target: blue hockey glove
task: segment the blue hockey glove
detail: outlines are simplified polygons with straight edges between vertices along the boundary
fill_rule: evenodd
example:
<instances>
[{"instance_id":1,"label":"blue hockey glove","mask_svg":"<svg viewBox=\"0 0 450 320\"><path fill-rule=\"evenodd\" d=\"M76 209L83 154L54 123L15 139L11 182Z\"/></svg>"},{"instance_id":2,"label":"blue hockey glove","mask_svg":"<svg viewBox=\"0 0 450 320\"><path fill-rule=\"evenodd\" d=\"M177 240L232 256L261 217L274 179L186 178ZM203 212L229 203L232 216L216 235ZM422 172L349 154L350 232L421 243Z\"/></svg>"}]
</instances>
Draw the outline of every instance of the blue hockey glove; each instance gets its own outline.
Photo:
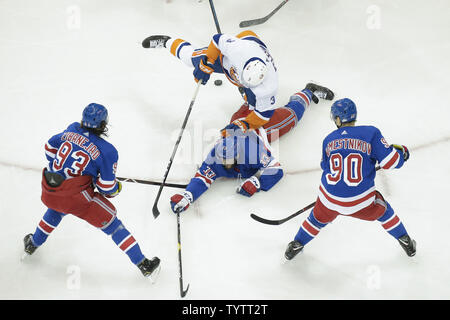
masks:
<instances>
[{"instance_id":1,"label":"blue hockey glove","mask_svg":"<svg viewBox=\"0 0 450 320\"><path fill-rule=\"evenodd\" d=\"M213 65L207 62L206 56L205 58L201 59L197 67L194 69L193 74L196 82L201 81L202 84L205 85L209 79L211 74L214 72Z\"/></svg>"}]
</instances>

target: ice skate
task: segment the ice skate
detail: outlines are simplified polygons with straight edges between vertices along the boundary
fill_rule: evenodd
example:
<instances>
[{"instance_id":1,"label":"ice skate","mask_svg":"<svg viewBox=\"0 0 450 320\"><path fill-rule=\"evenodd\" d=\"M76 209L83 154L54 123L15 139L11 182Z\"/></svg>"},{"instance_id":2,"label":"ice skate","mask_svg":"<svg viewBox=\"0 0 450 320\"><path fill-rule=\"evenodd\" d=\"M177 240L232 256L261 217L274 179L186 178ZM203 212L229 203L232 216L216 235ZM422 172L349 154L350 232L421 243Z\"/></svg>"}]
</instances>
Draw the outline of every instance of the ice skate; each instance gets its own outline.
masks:
<instances>
[{"instance_id":1,"label":"ice skate","mask_svg":"<svg viewBox=\"0 0 450 320\"><path fill-rule=\"evenodd\" d=\"M291 260L300 252L301 252L304 246L299 242L295 240L288 244L288 246L285 252L285 257L287 260Z\"/></svg>"},{"instance_id":2,"label":"ice skate","mask_svg":"<svg viewBox=\"0 0 450 320\"><path fill-rule=\"evenodd\" d=\"M308 83L305 88L306 89L310 90L313 94L312 98L315 104L316 102L316 105L319 101L319 99L332 100L334 99L334 93L329 89L325 87L312 83Z\"/></svg>"},{"instance_id":3,"label":"ice skate","mask_svg":"<svg viewBox=\"0 0 450 320\"><path fill-rule=\"evenodd\" d=\"M403 236L398 239L398 240L401 246L405 251L408 256L411 257L415 255L416 251L416 244L415 240L411 239L408 234Z\"/></svg>"},{"instance_id":4,"label":"ice skate","mask_svg":"<svg viewBox=\"0 0 450 320\"><path fill-rule=\"evenodd\" d=\"M150 260L146 258L141 262L137 265L137 266L145 277L149 277L153 283L154 282L155 282L160 270L160 259L157 257L155 257Z\"/></svg>"},{"instance_id":5,"label":"ice skate","mask_svg":"<svg viewBox=\"0 0 450 320\"><path fill-rule=\"evenodd\" d=\"M33 254L38 247L33 244L32 239L32 235L31 233L25 236L23 241L24 243L24 253L21 258L21 260L23 260L27 257Z\"/></svg>"},{"instance_id":6,"label":"ice skate","mask_svg":"<svg viewBox=\"0 0 450 320\"><path fill-rule=\"evenodd\" d=\"M142 45L145 48L161 48L165 47L166 43L170 38L169 36L161 35L152 35L143 40Z\"/></svg>"}]
</instances>

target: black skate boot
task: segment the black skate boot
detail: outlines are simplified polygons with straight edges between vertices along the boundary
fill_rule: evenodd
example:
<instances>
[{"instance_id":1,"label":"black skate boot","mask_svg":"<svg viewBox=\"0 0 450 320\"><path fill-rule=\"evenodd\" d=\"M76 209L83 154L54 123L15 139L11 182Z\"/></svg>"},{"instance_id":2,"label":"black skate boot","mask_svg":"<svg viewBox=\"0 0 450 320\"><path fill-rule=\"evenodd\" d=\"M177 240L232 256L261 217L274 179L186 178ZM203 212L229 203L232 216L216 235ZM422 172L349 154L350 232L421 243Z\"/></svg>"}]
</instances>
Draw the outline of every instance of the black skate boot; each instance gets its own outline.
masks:
<instances>
[{"instance_id":1,"label":"black skate boot","mask_svg":"<svg viewBox=\"0 0 450 320\"><path fill-rule=\"evenodd\" d=\"M24 237L24 250L26 254L31 255L33 254L38 247L33 244L32 239L32 234L30 233Z\"/></svg>"},{"instance_id":2,"label":"black skate boot","mask_svg":"<svg viewBox=\"0 0 450 320\"><path fill-rule=\"evenodd\" d=\"M313 94L312 98L314 102L314 103L318 104L319 100L319 98L327 100L333 100L334 98L334 93L329 89L325 87L312 83L308 83L305 88L306 89L310 90Z\"/></svg>"},{"instance_id":3,"label":"black skate boot","mask_svg":"<svg viewBox=\"0 0 450 320\"><path fill-rule=\"evenodd\" d=\"M411 257L415 255L416 251L416 244L415 240L411 239L407 234L398 239L399 242L401 246L405 251L408 256Z\"/></svg>"},{"instance_id":4,"label":"black skate boot","mask_svg":"<svg viewBox=\"0 0 450 320\"><path fill-rule=\"evenodd\" d=\"M155 257L150 260L146 258L141 262L137 265L137 266L145 277L149 277L153 279L156 277L159 272L160 266L160 259L157 257Z\"/></svg>"},{"instance_id":5,"label":"black skate boot","mask_svg":"<svg viewBox=\"0 0 450 320\"><path fill-rule=\"evenodd\" d=\"M288 244L288 246L285 252L285 257L287 260L291 260L300 252L301 252L304 246L299 242L295 240Z\"/></svg>"},{"instance_id":6,"label":"black skate boot","mask_svg":"<svg viewBox=\"0 0 450 320\"><path fill-rule=\"evenodd\" d=\"M143 40L142 45L145 48L161 48L165 47L166 43L171 37L163 35L152 35Z\"/></svg>"}]
</instances>

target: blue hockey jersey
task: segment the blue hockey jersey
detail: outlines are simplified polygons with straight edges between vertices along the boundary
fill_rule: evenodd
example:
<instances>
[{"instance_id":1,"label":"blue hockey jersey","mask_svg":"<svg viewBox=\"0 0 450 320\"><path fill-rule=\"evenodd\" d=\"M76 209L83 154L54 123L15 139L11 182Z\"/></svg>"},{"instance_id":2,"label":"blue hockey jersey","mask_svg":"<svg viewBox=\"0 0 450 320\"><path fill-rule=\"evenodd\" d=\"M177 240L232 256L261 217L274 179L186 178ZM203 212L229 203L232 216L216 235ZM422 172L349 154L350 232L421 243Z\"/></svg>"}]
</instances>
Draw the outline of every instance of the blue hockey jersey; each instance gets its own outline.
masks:
<instances>
[{"instance_id":1,"label":"blue hockey jersey","mask_svg":"<svg viewBox=\"0 0 450 320\"><path fill-rule=\"evenodd\" d=\"M217 156L215 146L211 151L186 188L186 190L192 193L194 201L206 191L216 179L221 177L228 178L241 178L245 179L255 175L259 175L260 186L262 191L267 191L273 187L283 176L283 171L279 163L273 156L265 136L265 130L261 128L257 131L250 131L238 137L237 142L237 157L235 166L231 169L226 169L222 163L222 159Z\"/></svg>"},{"instance_id":2,"label":"blue hockey jersey","mask_svg":"<svg viewBox=\"0 0 450 320\"><path fill-rule=\"evenodd\" d=\"M48 162L47 171L56 172L68 179L78 176L85 175L90 175L99 192L106 194L112 194L118 189L118 185L115 174L117 169L118 153L114 146L100 137L81 128L80 123L74 122L64 131L51 137L45 145L45 151Z\"/></svg>"},{"instance_id":3,"label":"blue hockey jersey","mask_svg":"<svg viewBox=\"0 0 450 320\"><path fill-rule=\"evenodd\" d=\"M327 208L337 211L341 214L347 215L352 214L370 205L375 200L375 185L376 167L377 163L384 169L400 168L405 162L400 152L388 144L382 135L379 129L373 126L348 126L339 128L328 135L323 141L321 166L323 172L319 189L319 199Z\"/></svg>"}]
</instances>

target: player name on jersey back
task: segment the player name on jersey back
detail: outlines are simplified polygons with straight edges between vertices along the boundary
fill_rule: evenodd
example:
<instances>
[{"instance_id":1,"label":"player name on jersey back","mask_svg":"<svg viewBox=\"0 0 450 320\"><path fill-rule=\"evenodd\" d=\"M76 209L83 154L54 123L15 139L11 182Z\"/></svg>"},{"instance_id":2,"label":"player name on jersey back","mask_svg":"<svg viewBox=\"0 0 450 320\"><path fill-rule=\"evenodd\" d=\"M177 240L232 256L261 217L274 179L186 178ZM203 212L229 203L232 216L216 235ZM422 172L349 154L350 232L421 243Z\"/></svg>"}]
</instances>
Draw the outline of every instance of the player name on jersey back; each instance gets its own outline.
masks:
<instances>
[{"instance_id":1,"label":"player name on jersey back","mask_svg":"<svg viewBox=\"0 0 450 320\"><path fill-rule=\"evenodd\" d=\"M96 160L100 155L100 151L96 145L91 142L90 142L88 138L80 134L73 132L64 132L64 133L61 137L62 142L63 141L67 141L73 143L77 145L88 153L93 160Z\"/></svg>"},{"instance_id":2,"label":"player name on jersey back","mask_svg":"<svg viewBox=\"0 0 450 320\"><path fill-rule=\"evenodd\" d=\"M326 152L327 156L330 156L330 152L338 150L341 149L345 149L359 151L368 155L370 155L372 150L372 148L371 144L363 140L358 139L354 138L339 138L341 139L336 139L329 142L326 147Z\"/></svg>"}]
</instances>

